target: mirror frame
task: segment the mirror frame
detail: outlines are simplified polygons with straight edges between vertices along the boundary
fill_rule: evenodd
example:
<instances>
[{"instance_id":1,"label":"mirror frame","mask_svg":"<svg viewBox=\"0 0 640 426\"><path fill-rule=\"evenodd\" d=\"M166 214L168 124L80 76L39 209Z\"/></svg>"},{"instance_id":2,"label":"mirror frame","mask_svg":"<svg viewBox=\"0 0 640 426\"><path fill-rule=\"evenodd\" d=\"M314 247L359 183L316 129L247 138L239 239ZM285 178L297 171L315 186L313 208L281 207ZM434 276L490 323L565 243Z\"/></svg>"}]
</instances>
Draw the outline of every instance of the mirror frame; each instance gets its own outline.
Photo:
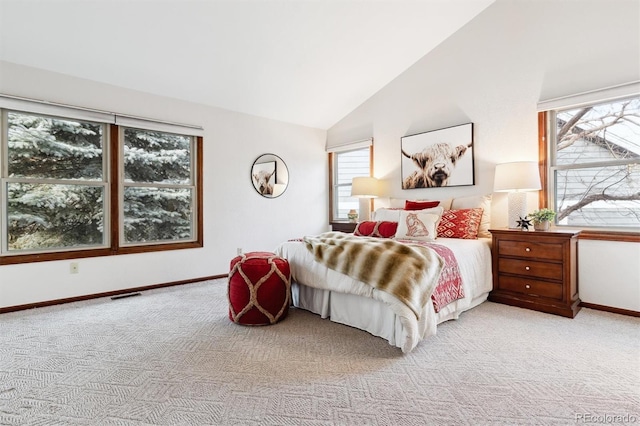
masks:
<instances>
[{"instance_id":1,"label":"mirror frame","mask_svg":"<svg viewBox=\"0 0 640 426\"><path fill-rule=\"evenodd\" d=\"M250 173L250 178L253 186L257 193L263 197L272 199L280 197L287 190L289 183L289 172L286 163L277 155L269 153L265 153L257 157L253 162ZM264 181L260 182L261 178Z\"/></svg>"}]
</instances>

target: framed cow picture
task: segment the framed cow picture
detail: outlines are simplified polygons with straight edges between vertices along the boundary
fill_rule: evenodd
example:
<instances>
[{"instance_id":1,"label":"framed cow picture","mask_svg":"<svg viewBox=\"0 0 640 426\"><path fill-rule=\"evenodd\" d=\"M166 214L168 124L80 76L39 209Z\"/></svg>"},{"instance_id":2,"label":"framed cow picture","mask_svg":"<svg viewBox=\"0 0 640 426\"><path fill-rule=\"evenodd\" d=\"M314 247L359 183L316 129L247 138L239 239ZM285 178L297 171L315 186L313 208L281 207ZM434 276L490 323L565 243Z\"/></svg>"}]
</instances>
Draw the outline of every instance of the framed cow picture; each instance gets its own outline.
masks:
<instances>
[{"instance_id":1,"label":"framed cow picture","mask_svg":"<svg viewBox=\"0 0 640 426\"><path fill-rule=\"evenodd\" d=\"M401 137L401 159L402 189L409 189L454 186L466 186L475 185L473 151L473 123L465 124L412 135Z\"/></svg>"}]
</instances>

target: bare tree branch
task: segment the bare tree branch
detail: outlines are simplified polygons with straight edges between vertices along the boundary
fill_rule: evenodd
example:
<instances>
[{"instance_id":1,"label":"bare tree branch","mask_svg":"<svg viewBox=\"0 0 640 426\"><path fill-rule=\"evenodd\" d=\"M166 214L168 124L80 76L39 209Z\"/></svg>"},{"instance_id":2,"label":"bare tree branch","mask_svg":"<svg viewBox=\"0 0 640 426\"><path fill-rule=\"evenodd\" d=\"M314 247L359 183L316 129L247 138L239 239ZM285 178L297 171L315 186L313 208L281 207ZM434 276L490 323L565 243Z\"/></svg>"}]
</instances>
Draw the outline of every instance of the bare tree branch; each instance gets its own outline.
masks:
<instances>
[{"instance_id":1,"label":"bare tree branch","mask_svg":"<svg viewBox=\"0 0 640 426\"><path fill-rule=\"evenodd\" d=\"M596 201L619 201L640 200L640 192L638 192L633 194L616 196L603 193L595 194L590 195L585 197L576 203L558 212L558 216L557 217L559 221L568 216L575 211L579 210L587 205Z\"/></svg>"},{"instance_id":2,"label":"bare tree branch","mask_svg":"<svg viewBox=\"0 0 640 426\"><path fill-rule=\"evenodd\" d=\"M584 115L592 109L592 107L588 107L582 109L576 113L572 119L565 123L562 128L558 131L557 138L558 142L562 141L566 136L569 131L575 126ZM558 150L562 148L558 148ZM560 145L560 143L557 144Z\"/></svg>"}]
</instances>

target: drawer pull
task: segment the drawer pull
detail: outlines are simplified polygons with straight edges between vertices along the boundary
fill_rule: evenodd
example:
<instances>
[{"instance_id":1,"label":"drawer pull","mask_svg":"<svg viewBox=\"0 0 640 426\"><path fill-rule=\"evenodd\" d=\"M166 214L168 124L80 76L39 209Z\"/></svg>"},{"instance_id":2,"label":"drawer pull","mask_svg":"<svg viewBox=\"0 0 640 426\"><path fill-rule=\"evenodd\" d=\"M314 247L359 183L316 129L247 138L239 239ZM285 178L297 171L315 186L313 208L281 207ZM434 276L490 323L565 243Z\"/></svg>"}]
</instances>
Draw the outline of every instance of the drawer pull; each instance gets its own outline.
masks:
<instances>
[{"instance_id":1,"label":"drawer pull","mask_svg":"<svg viewBox=\"0 0 640 426\"><path fill-rule=\"evenodd\" d=\"M530 252L532 250L528 247L526 247L525 250L526 252Z\"/></svg>"},{"instance_id":2,"label":"drawer pull","mask_svg":"<svg viewBox=\"0 0 640 426\"><path fill-rule=\"evenodd\" d=\"M532 287L528 284L526 284L525 287L526 289L530 289Z\"/></svg>"},{"instance_id":3,"label":"drawer pull","mask_svg":"<svg viewBox=\"0 0 640 426\"><path fill-rule=\"evenodd\" d=\"M529 271L531 269L529 268L531 267L527 266L526 265L525 270Z\"/></svg>"}]
</instances>

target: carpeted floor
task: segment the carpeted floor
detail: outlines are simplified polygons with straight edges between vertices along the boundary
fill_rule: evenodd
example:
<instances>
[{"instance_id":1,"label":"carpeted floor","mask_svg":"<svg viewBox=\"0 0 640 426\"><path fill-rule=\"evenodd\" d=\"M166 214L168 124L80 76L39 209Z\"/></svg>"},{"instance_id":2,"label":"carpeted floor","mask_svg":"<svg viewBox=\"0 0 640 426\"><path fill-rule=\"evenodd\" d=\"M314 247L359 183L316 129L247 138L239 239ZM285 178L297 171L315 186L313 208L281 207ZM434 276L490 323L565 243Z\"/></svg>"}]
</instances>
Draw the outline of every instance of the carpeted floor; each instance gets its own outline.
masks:
<instances>
[{"instance_id":1,"label":"carpeted floor","mask_svg":"<svg viewBox=\"0 0 640 426\"><path fill-rule=\"evenodd\" d=\"M0 315L0 425L427 425L538 424L562 425L632 421L640 423L640 319L583 309L574 320L488 302L439 327L437 335L421 343L412 353L405 355L381 339L355 329L327 321L305 311L292 309L287 319L275 326L247 327L232 324L227 317L226 279L145 292L140 296L113 301L108 298Z\"/></svg>"}]
</instances>

